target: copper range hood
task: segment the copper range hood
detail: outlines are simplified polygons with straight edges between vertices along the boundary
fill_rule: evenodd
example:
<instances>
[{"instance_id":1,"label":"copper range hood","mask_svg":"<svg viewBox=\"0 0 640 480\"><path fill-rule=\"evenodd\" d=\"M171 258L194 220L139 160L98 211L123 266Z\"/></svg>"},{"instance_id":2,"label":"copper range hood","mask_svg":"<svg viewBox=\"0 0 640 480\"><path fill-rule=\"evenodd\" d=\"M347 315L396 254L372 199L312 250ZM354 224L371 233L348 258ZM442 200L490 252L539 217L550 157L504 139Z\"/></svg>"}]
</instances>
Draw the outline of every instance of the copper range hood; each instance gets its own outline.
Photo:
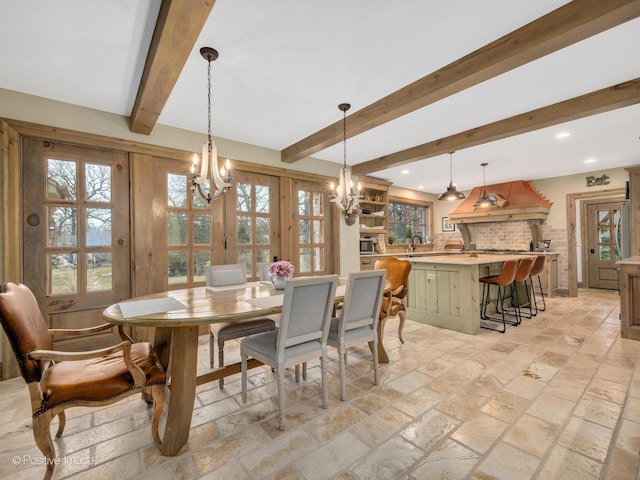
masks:
<instances>
[{"instance_id":1,"label":"copper range hood","mask_svg":"<svg viewBox=\"0 0 640 480\"><path fill-rule=\"evenodd\" d=\"M475 187L465 200L452 211L448 215L451 222L458 225L467 249L472 241L468 225L475 223L486 223L516 221L527 221L530 227L533 241L536 242L542 238L541 231L541 224L545 222L552 203L538 192L532 185L530 181L523 180L485 186L487 194L495 196L497 203L497 207L474 207L473 203L481 197L484 187Z\"/></svg>"}]
</instances>

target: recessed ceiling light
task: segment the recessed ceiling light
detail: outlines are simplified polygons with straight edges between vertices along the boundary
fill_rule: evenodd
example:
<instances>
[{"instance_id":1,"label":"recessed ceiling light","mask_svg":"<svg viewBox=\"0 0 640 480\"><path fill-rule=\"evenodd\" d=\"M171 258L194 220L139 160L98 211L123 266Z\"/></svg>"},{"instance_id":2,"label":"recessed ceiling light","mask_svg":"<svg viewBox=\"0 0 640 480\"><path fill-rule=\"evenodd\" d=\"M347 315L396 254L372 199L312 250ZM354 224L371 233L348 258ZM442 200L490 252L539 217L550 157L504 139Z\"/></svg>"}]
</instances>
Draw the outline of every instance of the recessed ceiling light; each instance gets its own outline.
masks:
<instances>
[{"instance_id":1,"label":"recessed ceiling light","mask_svg":"<svg viewBox=\"0 0 640 480\"><path fill-rule=\"evenodd\" d=\"M410 173L410 171L406 169L403 169L401 172L401 174L406 175Z\"/></svg>"},{"instance_id":2,"label":"recessed ceiling light","mask_svg":"<svg viewBox=\"0 0 640 480\"><path fill-rule=\"evenodd\" d=\"M572 133L568 132L564 131L566 132L560 132L555 135L556 140L557 139L561 139L569 137L571 134Z\"/></svg>"},{"instance_id":3,"label":"recessed ceiling light","mask_svg":"<svg viewBox=\"0 0 640 480\"><path fill-rule=\"evenodd\" d=\"M596 161L596 159L594 158L589 158L583 161L585 162L583 163L588 164L595 163Z\"/></svg>"},{"instance_id":4,"label":"recessed ceiling light","mask_svg":"<svg viewBox=\"0 0 640 480\"><path fill-rule=\"evenodd\" d=\"M418 188L420 189L424 189L424 186L423 185L419 185Z\"/></svg>"}]
</instances>

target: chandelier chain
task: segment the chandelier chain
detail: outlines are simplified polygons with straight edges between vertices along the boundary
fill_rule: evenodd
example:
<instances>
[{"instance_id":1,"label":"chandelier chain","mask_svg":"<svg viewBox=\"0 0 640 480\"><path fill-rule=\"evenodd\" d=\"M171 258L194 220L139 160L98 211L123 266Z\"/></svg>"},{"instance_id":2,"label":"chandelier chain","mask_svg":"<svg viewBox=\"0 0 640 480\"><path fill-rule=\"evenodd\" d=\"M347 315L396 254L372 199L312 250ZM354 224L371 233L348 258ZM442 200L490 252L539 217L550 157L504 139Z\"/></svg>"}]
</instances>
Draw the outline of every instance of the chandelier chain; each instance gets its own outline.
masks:
<instances>
[{"instance_id":1,"label":"chandelier chain","mask_svg":"<svg viewBox=\"0 0 640 480\"><path fill-rule=\"evenodd\" d=\"M208 83L208 134L209 148L211 148L212 130L212 117L211 113L212 109L211 88L211 59L208 62L208 77L207 75Z\"/></svg>"}]
</instances>

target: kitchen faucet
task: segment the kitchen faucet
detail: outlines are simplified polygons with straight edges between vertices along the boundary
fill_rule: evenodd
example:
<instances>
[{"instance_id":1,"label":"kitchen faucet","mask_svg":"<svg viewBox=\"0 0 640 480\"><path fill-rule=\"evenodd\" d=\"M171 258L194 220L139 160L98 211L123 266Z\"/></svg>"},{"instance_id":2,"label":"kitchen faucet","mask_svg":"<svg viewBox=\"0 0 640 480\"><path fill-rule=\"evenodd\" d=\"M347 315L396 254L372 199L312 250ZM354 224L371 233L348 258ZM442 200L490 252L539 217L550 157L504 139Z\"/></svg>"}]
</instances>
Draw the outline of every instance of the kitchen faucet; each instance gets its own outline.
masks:
<instances>
[{"instance_id":1,"label":"kitchen faucet","mask_svg":"<svg viewBox=\"0 0 640 480\"><path fill-rule=\"evenodd\" d=\"M414 235L411 240L411 246L410 244L411 251L415 251L416 247L416 244L414 240L417 238L420 244L422 244L422 240L421 236L417 235Z\"/></svg>"}]
</instances>

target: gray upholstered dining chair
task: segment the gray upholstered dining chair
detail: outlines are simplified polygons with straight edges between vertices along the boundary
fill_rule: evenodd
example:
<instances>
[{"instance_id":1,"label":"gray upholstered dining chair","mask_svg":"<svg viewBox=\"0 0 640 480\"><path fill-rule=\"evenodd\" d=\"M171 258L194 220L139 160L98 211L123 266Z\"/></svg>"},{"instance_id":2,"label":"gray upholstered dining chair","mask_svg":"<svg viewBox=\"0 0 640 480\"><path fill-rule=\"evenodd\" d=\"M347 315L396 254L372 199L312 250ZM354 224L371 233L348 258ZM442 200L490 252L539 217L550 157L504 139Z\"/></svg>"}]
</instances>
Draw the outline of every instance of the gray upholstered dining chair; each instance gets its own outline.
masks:
<instances>
[{"instance_id":1,"label":"gray upholstered dining chair","mask_svg":"<svg viewBox=\"0 0 640 480\"><path fill-rule=\"evenodd\" d=\"M219 368L224 366L224 345L226 341L251 335L275 330L276 326L274 320L270 318L264 317L263 318L249 319L231 322L224 322L211 324L209 328L210 334L209 340L210 354L210 367L213 368L214 364L214 347L216 336L218 345ZM206 282L208 286L217 287L222 287L236 285L240 286L247 283L245 264L231 264L229 265L218 265L207 267L206 276ZM220 390L224 388L224 378L220 378L219 383Z\"/></svg>"},{"instance_id":2,"label":"gray upholstered dining chair","mask_svg":"<svg viewBox=\"0 0 640 480\"><path fill-rule=\"evenodd\" d=\"M345 374L346 348L372 341L372 347L375 385L379 385L378 368L378 339L377 328L387 272L385 269L350 273L340 315L332 320L327 343L338 350L340 379L340 390L341 400L346 400Z\"/></svg>"},{"instance_id":3,"label":"gray upholstered dining chair","mask_svg":"<svg viewBox=\"0 0 640 480\"><path fill-rule=\"evenodd\" d=\"M328 407L326 344L332 315L338 275L326 275L328 276L305 277L287 280L284 292L283 304L279 327L276 331L254 335L241 340L242 396L243 403L247 402L247 360L249 356L275 369L279 404L279 428L284 431L285 423L285 402L284 379L285 369L319 357L321 365L323 409Z\"/></svg>"},{"instance_id":4,"label":"gray upholstered dining chair","mask_svg":"<svg viewBox=\"0 0 640 480\"><path fill-rule=\"evenodd\" d=\"M260 281L269 281L271 278L271 274L270 276L269 269L271 265L272 264L267 262L265 263L259 263L257 264L258 276Z\"/></svg>"}]
</instances>

